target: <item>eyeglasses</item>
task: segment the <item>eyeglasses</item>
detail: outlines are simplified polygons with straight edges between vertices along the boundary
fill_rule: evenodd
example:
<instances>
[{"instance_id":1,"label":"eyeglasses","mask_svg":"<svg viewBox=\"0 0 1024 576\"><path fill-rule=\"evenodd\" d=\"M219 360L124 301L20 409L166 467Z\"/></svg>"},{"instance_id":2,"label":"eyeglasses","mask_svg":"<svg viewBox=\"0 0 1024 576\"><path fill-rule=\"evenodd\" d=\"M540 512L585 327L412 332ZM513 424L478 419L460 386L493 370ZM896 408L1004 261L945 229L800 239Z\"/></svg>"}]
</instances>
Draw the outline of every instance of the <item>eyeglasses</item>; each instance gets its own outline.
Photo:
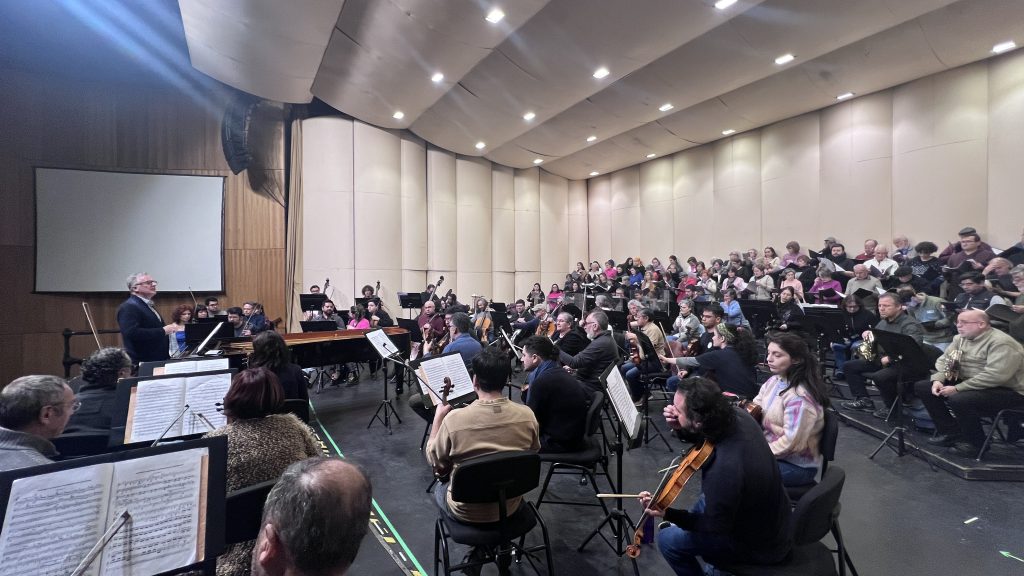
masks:
<instances>
[{"instance_id":1,"label":"eyeglasses","mask_svg":"<svg viewBox=\"0 0 1024 576\"><path fill-rule=\"evenodd\" d=\"M135 286L148 285L153 286L157 286L158 282L154 280L149 280L151 281L140 282L135 284Z\"/></svg>"},{"instance_id":2,"label":"eyeglasses","mask_svg":"<svg viewBox=\"0 0 1024 576\"><path fill-rule=\"evenodd\" d=\"M71 414L76 412L82 407L82 402L78 400L74 400L70 406ZM53 404L55 405L47 405L53 407L58 407L64 408L63 404L59 405Z\"/></svg>"},{"instance_id":3,"label":"eyeglasses","mask_svg":"<svg viewBox=\"0 0 1024 576\"><path fill-rule=\"evenodd\" d=\"M973 324L982 324L985 322L983 321L967 321L957 320L956 323L957 326Z\"/></svg>"}]
</instances>

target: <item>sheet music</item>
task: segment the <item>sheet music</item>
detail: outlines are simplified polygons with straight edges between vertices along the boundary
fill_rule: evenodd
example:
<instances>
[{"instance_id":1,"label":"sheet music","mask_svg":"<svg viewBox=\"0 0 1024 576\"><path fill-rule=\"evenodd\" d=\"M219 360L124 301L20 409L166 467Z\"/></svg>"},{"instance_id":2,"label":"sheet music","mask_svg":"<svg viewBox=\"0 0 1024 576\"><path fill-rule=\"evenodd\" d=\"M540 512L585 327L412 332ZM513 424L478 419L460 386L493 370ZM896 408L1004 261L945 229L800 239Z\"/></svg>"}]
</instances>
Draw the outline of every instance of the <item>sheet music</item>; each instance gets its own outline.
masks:
<instances>
[{"instance_id":1,"label":"sheet music","mask_svg":"<svg viewBox=\"0 0 1024 576\"><path fill-rule=\"evenodd\" d=\"M173 374L181 374L207 372L230 369L228 358L213 358L209 359L194 360L168 363L164 366L164 374L168 375Z\"/></svg>"},{"instance_id":2,"label":"sheet music","mask_svg":"<svg viewBox=\"0 0 1024 576\"><path fill-rule=\"evenodd\" d=\"M140 381L137 385L135 407L130 434L128 434L128 443L157 439L181 410L184 402L184 378L172 378L158 380ZM165 437L182 436L182 423L179 419Z\"/></svg>"},{"instance_id":3,"label":"sheet music","mask_svg":"<svg viewBox=\"0 0 1024 576\"><path fill-rule=\"evenodd\" d=\"M47 576L65 576L73 571L103 534L105 526L102 522L107 515L107 505L112 465L103 464L19 479L13 482L0 541L0 576L10 576L32 574ZM99 575L99 562L95 560L86 575L93 576Z\"/></svg>"},{"instance_id":4,"label":"sheet music","mask_svg":"<svg viewBox=\"0 0 1024 576\"><path fill-rule=\"evenodd\" d=\"M449 399L461 398L474 392L473 383L461 355L457 353L445 356L425 359L419 364L430 387L438 397L442 396L443 381L445 376L450 377L454 388L448 395Z\"/></svg>"},{"instance_id":5,"label":"sheet music","mask_svg":"<svg viewBox=\"0 0 1024 576\"><path fill-rule=\"evenodd\" d=\"M202 459L208 450L201 448L120 462L115 465L112 481L112 498L107 514L107 525L114 520L113 516L127 508L132 515L130 522L115 535L102 553L102 576L154 574L185 566L202 560L196 557L202 476Z\"/></svg>"},{"instance_id":6,"label":"sheet music","mask_svg":"<svg viewBox=\"0 0 1024 576\"><path fill-rule=\"evenodd\" d=\"M220 374L203 374L189 376L185 381L186 390L184 402L190 406L190 413L186 414L182 428L182 435L200 433L206 433L208 429L199 418L194 416L195 412L202 413L211 423L216 428L226 425L226 417L217 410L216 404L222 402L230 387L231 373L222 373Z\"/></svg>"},{"instance_id":7,"label":"sheet music","mask_svg":"<svg viewBox=\"0 0 1024 576\"><path fill-rule=\"evenodd\" d=\"M391 356L399 351L387 335L383 329L379 329L368 331L365 335L377 353L383 358Z\"/></svg>"},{"instance_id":8,"label":"sheet music","mask_svg":"<svg viewBox=\"0 0 1024 576\"><path fill-rule=\"evenodd\" d=\"M627 385L618 369L613 368L609 371L606 383L609 396L616 413L623 424L630 439L635 439L639 431L642 417L632 399Z\"/></svg>"}]
</instances>

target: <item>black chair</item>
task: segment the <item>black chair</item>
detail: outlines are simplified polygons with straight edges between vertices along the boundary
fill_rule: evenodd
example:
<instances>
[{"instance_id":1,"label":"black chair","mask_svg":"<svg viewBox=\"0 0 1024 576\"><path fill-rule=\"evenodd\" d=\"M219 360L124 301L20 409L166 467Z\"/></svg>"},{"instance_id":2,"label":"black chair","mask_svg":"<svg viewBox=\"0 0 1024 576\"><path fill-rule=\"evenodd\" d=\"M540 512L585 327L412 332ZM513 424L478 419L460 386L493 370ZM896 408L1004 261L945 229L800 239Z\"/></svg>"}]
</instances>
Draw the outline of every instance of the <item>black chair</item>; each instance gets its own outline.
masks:
<instances>
[{"instance_id":1,"label":"black chair","mask_svg":"<svg viewBox=\"0 0 1024 576\"><path fill-rule=\"evenodd\" d=\"M998 412L992 420L992 426L983 444L978 453L976 460L980 461L988 449L992 442L994 436L998 434L1002 440L1008 443L1013 444L1024 437L1024 410L1020 409L1003 409ZM1000 421L1007 427L1005 432L999 428Z\"/></svg>"},{"instance_id":2,"label":"black chair","mask_svg":"<svg viewBox=\"0 0 1024 576\"><path fill-rule=\"evenodd\" d=\"M440 514L435 526L434 568L436 573L439 565L443 565L445 575L495 562L501 574L507 574L513 557L525 555L534 569L540 573L533 561L533 553L544 550L548 574L555 574L547 528L534 505L523 499L515 512L509 515L506 505L506 499L524 495L538 485L540 473L540 457L534 452L515 451L498 453L472 458L461 463L453 472L450 486L452 499L458 502L470 504L497 504L499 515L498 522L472 524L459 521L443 510ZM457 543L474 547L485 552L453 566L449 556L449 539ZM539 524L541 528L543 545L525 547L525 537Z\"/></svg>"},{"instance_id":3,"label":"black chair","mask_svg":"<svg viewBox=\"0 0 1024 576\"><path fill-rule=\"evenodd\" d=\"M840 507L839 502L846 475L844 469L832 465L819 483L813 486L798 502L794 511L791 524L793 543L793 549L783 562L771 565L732 564L726 561L709 560L718 568L737 576L834 576L836 572L836 563L829 548L819 540L825 537L836 523Z\"/></svg>"},{"instance_id":4,"label":"black chair","mask_svg":"<svg viewBox=\"0 0 1024 576\"><path fill-rule=\"evenodd\" d=\"M110 451L109 444L111 435L110 431L91 431L84 430L76 432L66 433L51 440L62 459L82 457L103 454Z\"/></svg>"},{"instance_id":5,"label":"black chair","mask_svg":"<svg viewBox=\"0 0 1024 576\"><path fill-rule=\"evenodd\" d=\"M821 479L825 478L830 462L834 461L839 428L838 416L834 410L826 409L824 415L824 425L819 446L823 457L822 464ZM845 546L838 520L840 510L836 509L834 516L835 520L831 530L833 536L837 544L835 552L839 558L839 576L845 576L847 567L853 575L857 576L857 572ZM805 485L785 487L792 502L798 503L806 494L818 485L813 483Z\"/></svg>"},{"instance_id":6,"label":"black chair","mask_svg":"<svg viewBox=\"0 0 1024 576\"><path fill-rule=\"evenodd\" d=\"M310 420L310 410L308 401L297 399L286 399L284 403L282 412L294 414L303 422L308 424Z\"/></svg>"},{"instance_id":7,"label":"black chair","mask_svg":"<svg viewBox=\"0 0 1024 576\"><path fill-rule=\"evenodd\" d=\"M277 483L276 479L230 492L226 497L225 528L225 543L229 545L256 539L261 526L264 505L268 494Z\"/></svg>"},{"instance_id":8,"label":"black chair","mask_svg":"<svg viewBox=\"0 0 1024 576\"><path fill-rule=\"evenodd\" d=\"M605 395L601 392L595 392L587 413L585 446L581 451L565 453L539 453L540 461L551 463L545 477L541 491L536 501L538 509L543 503L590 507L602 507L607 514L608 510L603 500L595 502L577 502L545 498L552 476L569 474L582 476L581 483L586 479L594 489L595 494L600 492L594 475L599 464L602 472L608 480L613 492L616 490L609 474L607 466L608 460L603 448L603 442L597 436L597 431L601 421Z\"/></svg>"}]
</instances>

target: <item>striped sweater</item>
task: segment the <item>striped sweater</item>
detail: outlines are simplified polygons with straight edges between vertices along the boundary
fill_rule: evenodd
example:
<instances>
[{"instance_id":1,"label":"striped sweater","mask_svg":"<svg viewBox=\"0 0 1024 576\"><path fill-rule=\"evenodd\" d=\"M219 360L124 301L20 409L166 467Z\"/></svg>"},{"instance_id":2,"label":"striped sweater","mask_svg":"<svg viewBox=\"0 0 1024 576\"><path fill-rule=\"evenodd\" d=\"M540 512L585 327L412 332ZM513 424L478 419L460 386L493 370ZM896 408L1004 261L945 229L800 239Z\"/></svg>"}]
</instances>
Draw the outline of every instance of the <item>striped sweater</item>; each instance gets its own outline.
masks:
<instances>
[{"instance_id":1,"label":"striped sweater","mask_svg":"<svg viewBox=\"0 0 1024 576\"><path fill-rule=\"evenodd\" d=\"M789 384L778 376L773 376L761 386L760 390L754 401L762 407L763 411L762 427L767 441L776 458L801 467L816 468L820 467L822 457L819 444L824 424L824 410L803 387L797 387L781 393Z\"/></svg>"}]
</instances>

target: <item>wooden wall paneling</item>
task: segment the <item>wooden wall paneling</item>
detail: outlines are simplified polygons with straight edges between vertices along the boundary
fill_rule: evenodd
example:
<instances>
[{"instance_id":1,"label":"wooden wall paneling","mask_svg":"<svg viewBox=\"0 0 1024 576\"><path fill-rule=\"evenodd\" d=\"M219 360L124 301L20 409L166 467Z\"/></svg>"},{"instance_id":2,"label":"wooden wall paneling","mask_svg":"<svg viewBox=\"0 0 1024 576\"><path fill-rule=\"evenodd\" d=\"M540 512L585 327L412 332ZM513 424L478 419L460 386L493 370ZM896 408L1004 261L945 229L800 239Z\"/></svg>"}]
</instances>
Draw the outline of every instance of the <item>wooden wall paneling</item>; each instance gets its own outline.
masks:
<instances>
[{"instance_id":1,"label":"wooden wall paneling","mask_svg":"<svg viewBox=\"0 0 1024 576\"><path fill-rule=\"evenodd\" d=\"M4 386L16 378L26 374L23 365L23 334L0 334L0 386Z\"/></svg>"}]
</instances>

